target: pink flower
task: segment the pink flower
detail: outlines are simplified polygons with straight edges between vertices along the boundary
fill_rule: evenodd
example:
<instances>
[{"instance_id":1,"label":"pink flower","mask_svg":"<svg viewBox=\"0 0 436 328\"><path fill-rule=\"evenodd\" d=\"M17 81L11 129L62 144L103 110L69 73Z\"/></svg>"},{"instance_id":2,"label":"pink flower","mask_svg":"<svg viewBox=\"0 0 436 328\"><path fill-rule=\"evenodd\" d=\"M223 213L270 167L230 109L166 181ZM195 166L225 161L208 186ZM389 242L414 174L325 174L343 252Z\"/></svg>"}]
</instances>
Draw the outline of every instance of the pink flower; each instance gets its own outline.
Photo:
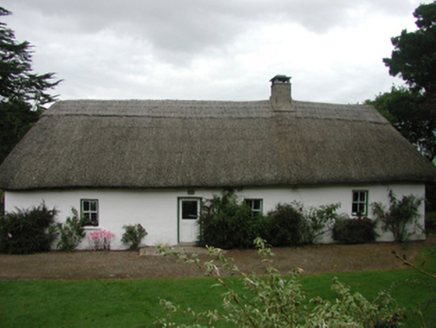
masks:
<instances>
[{"instance_id":1,"label":"pink flower","mask_svg":"<svg viewBox=\"0 0 436 328\"><path fill-rule=\"evenodd\" d=\"M8 238L12 238L12 234L8 233Z\"/></svg>"}]
</instances>

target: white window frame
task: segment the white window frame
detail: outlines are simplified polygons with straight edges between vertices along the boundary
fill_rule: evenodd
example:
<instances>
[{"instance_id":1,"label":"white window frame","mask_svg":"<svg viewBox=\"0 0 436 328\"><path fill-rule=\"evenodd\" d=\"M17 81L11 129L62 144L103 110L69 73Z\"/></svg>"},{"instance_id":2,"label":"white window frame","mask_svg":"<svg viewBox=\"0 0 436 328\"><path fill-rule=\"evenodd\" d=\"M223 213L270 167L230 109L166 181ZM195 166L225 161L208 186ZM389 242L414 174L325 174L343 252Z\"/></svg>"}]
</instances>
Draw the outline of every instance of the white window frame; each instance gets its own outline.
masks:
<instances>
[{"instance_id":1,"label":"white window frame","mask_svg":"<svg viewBox=\"0 0 436 328\"><path fill-rule=\"evenodd\" d=\"M80 202L81 214L81 218L85 218L85 222L84 226L89 227L98 227L99 225L99 203L98 199L81 199ZM89 204L88 208L89 209L85 210L85 203L88 202ZM95 203L95 209L91 204L91 203Z\"/></svg>"},{"instance_id":2,"label":"white window frame","mask_svg":"<svg viewBox=\"0 0 436 328\"><path fill-rule=\"evenodd\" d=\"M368 198L369 194L368 190L353 190L352 193L352 207L351 211L353 216L356 216L360 214L362 216L367 216L368 212ZM362 207L363 205L363 211L359 211ZM355 195L357 195L357 200L355 196Z\"/></svg>"},{"instance_id":3,"label":"white window frame","mask_svg":"<svg viewBox=\"0 0 436 328\"><path fill-rule=\"evenodd\" d=\"M259 215L263 213L263 199L247 198L248 199L244 199L244 203L250 207L252 216L254 218ZM254 207L254 206L256 202L258 202L258 206L256 207Z\"/></svg>"}]
</instances>

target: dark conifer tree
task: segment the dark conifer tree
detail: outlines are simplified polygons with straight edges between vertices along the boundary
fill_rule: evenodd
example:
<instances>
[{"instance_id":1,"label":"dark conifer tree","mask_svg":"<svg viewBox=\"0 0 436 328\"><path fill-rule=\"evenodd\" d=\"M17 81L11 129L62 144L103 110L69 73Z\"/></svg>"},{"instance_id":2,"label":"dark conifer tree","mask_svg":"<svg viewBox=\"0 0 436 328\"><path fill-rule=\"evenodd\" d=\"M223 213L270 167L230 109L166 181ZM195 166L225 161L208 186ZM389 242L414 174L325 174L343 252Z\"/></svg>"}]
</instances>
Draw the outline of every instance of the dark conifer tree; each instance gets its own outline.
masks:
<instances>
[{"instance_id":1,"label":"dark conifer tree","mask_svg":"<svg viewBox=\"0 0 436 328\"><path fill-rule=\"evenodd\" d=\"M44 109L44 105L55 101L56 97L51 95L48 91L56 86L61 80L53 81L54 73L48 73L40 75L32 72L32 47L29 42L25 41L20 43L16 41L14 32L4 22L0 22L0 164L29 129L38 119ZM0 6L0 16L3 17L12 13Z\"/></svg>"}]
</instances>

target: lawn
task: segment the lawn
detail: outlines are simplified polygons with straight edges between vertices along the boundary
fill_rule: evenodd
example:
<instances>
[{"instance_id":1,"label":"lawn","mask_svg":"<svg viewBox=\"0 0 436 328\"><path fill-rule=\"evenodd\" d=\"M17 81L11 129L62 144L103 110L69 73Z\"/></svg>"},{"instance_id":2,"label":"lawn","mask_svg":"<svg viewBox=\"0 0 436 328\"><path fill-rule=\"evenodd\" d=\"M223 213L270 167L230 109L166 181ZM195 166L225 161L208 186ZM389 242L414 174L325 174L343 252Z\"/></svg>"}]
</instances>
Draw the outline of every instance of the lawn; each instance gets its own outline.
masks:
<instances>
[{"instance_id":1,"label":"lawn","mask_svg":"<svg viewBox=\"0 0 436 328\"><path fill-rule=\"evenodd\" d=\"M210 287L215 283L209 278L192 278L188 279L109 280L85 281L24 281L0 282L0 327L152 327L157 317L164 317L166 313L159 304L159 298L165 298L184 307L190 306L197 311L215 308L221 309L220 295L224 292L222 288ZM335 295L330 287L333 277L338 276L340 281L352 287L353 291L360 292L368 298L375 297L379 291L389 288L395 282L418 279L435 287L436 282L410 268L400 270L330 274L304 276L301 281L309 299L317 295L334 301ZM412 313L418 303L435 296L434 290L419 284L403 285L393 290L392 294L400 305L408 309L408 327L420 327L419 318ZM436 305L425 309L426 317L429 328L432 322L436 322ZM436 260L434 254L426 258L425 270L436 272ZM245 293L236 278L226 278L227 282L240 292ZM176 315L175 320L182 323L182 318Z\"/></svg>"}]
</instances>

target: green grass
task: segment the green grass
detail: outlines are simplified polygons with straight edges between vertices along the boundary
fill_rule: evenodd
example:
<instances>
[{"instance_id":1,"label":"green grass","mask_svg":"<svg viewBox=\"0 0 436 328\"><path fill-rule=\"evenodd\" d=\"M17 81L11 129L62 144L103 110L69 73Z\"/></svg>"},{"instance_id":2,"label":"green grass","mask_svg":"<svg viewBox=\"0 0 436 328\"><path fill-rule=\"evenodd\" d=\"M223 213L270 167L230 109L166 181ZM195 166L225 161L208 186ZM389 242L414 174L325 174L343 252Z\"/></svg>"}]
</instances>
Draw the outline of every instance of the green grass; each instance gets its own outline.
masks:
<instances>
[{"instance_id":1,"label":"green grass","mask_svg":"<svg viewBox=\"0 0 436 328\"><path fill-rule=\"evenodd\" d=\"M183 308L191 307L197 311L216 308L221 309L220 295L225 291L221 288L212 288L214 281L208 278L197 278L195 279L159 279L136 281L46 281L0 282L0 327L151 327L157 317L165 317L166 313L159 304L159 297L167 299L179 305ZM395 282L417 279L430 284L436 288L436 281L422 275L411 269L378 272L362 272L343 274L330 274L307 276L301 280L308 297L320 296L333 301L336 296L330 287L334 276L338 276L341 282L352 287L353 291L360 292L369 299L375 297L379 291L387 289ZM410 310L408 327L419 327L419 318L411 313L418 303L435 296L434 291L421 285L406 285L393 290L392 294L402 306ZM436 272L436 256L433 255L427 259L426 267L427 271ZM436 322L436 308L434 304L425 312L434 316L427 318L427 323ZM235 278L230 278L225 280L239 291L243 290ZM179 322L183 320L179 315L172 318Z\"/></svg>"},{"instance_id":2,"label":"green grass","mask_svg":"<svg viewBox=\"0 0 436 328\"><path fill-rule=\"evenodd\" d=\"M159 297L167 299L184 307L191 305L196 305L198 310L205 310L210 306L216 307L220 305L219 296L223 292L216 288L211 288L211 279L152 279L154 280L120 281L38 281L16 282L0 282L0 327L101 327L148 327L155 321L157 316L161 317L167 315L159 304Z\"/></svg>"}]
</instances>

